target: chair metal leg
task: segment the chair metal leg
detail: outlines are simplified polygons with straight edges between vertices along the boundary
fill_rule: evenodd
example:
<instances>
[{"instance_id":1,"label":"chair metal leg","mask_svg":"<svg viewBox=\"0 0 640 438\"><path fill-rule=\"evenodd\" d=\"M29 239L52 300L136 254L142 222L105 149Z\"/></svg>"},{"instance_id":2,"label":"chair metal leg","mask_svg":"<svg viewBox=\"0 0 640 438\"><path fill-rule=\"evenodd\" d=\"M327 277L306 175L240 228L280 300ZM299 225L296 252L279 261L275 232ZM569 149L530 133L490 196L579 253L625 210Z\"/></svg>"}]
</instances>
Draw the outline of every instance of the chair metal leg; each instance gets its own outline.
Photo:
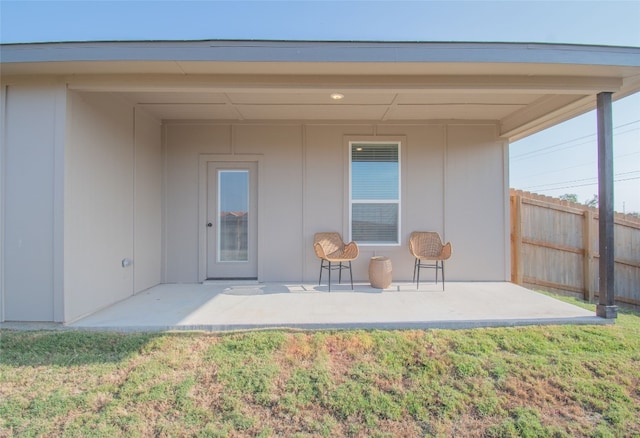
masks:
<instances>
[{"instance_id":1,"label":"chair metal leg","mask_svg":"<svg viewBox=\"0 0 640 438\"><path fill-rule=\"evenodd\" d=\"M320 285L322 282L322 277L324 269L328 270L328 291L331 292L331 274L332 270L339 269L339 284L341 284L342 269L347 269L347 266L340 262L338 267L334 266L331 261L322 259L321 262L319 280L318 284ZM349 260L349 269L351 289L354 290L352 270L352 264ZM326 260L327 265L324 264Z\"/></svg>"},{"instance_id":2,"label":"chair metal leg","mask_svg":"<svg viewBox=\"0 0 640 438\"><path fill-rule=\"evenodd\" d=\"M435 273L435 281L438 285L439 277L438 270L441 270L442 274L442 279L443 291L445 288L445 284L444 261L440 260L440 261L436 260L434 264L429 264L427 263L423 264L420 260L416 258L414 265L414 270L413 281L416 282L416 288L419 289L420 276L420 272L422 267L429 268L434 268L436 272Z\"/></svg>"}]
</instances>

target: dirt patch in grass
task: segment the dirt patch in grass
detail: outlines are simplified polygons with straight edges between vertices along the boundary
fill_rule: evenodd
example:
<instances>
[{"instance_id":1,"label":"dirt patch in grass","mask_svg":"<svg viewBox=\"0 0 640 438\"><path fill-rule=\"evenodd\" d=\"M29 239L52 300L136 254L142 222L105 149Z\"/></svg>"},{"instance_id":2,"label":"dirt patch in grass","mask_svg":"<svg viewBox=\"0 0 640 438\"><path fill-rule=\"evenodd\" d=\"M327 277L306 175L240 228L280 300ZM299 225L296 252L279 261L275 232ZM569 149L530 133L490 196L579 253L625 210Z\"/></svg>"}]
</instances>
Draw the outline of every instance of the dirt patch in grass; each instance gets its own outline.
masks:
<instances>
[{"instance_id":1,"label":"dirt patch in grass","mask_svg":"<svg viewBox=\"0 0 640 438\"><path fill-rule=\"evenodd\" d=\"M485 329L458 331L344 331L293 332L271 331L227 334L179 333L125 335L70 332L0 333L0 436L127 436L297 437L534 436L640 436L640 315L624 312L614 326L576 326Z\"/></svg>"}]
</instances>

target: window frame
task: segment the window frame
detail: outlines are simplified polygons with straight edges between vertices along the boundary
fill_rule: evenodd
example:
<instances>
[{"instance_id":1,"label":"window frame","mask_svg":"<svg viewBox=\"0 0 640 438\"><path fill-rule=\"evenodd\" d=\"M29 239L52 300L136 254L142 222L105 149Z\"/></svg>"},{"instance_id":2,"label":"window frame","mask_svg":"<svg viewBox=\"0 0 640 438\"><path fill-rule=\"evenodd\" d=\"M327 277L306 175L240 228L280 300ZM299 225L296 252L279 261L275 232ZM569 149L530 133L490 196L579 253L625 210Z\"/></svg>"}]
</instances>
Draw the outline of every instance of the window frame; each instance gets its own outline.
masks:
<instances>
[{"instance_id":1,"label":"window frame","mask_svg":"<svg viewBox=\"0 0 640 438\"><path fill-rule=\"evenodd\" d=\"M394 247L401 246L402 212L402 146L403 140L397 137L389 138L382 138L376 137L375 139L365 138L354 138L347 141L348 166L347 170L348 190L348 204L347 208L348 214L348 223L347 221L349 241L353 241L353 204L396 204L398 217L397 220L396 242L378 242L358 241L358 246L369 247ZM398 196L397 200L391 200L387 199L379 200L363 200L354 202L353 195L353 163L352 146L355 144L394 144L397 146L398 168Z\"/></svg>"}]
</instances>

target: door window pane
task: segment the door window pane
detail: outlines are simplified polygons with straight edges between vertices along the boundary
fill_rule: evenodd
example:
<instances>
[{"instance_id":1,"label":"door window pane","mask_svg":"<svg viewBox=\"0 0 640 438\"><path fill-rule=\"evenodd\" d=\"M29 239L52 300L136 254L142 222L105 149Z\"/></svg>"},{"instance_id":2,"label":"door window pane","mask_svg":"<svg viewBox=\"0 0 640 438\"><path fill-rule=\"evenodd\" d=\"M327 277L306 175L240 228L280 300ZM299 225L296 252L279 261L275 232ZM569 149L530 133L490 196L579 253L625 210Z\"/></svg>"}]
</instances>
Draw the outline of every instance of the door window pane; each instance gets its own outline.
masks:
<instances>
[{"instance_id":1,"label":"door window pane","mask_svg":"<svg viewBox=\"0 0 640 438\"><path fill-rule=\"evenodd\" d=\"M219 222L218 227L218 261L223 262L228 261L239 262L248 261L248 234L249 206L249 172L245 170L219 170L218 177Z\"/></svg>"}]
</instances>

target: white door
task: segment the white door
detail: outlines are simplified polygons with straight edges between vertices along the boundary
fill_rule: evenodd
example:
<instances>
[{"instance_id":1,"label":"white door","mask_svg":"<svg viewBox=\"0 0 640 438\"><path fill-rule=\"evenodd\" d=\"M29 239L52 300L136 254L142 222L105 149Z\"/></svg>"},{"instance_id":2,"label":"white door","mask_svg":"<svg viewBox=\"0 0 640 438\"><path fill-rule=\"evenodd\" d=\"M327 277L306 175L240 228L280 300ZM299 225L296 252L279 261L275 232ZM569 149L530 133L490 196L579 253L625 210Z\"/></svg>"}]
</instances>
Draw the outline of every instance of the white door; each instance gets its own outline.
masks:
<instances>
[{"instance_id":1,"label":"white door","mask_svg":"<svg viewBox=\"0 0 640 438\"><path fill-rule=\"evenodd\" d=\"M209 162L207 168L207 278L212 279L257 279L257 162Z\"/></svg>"}]
</instances>

